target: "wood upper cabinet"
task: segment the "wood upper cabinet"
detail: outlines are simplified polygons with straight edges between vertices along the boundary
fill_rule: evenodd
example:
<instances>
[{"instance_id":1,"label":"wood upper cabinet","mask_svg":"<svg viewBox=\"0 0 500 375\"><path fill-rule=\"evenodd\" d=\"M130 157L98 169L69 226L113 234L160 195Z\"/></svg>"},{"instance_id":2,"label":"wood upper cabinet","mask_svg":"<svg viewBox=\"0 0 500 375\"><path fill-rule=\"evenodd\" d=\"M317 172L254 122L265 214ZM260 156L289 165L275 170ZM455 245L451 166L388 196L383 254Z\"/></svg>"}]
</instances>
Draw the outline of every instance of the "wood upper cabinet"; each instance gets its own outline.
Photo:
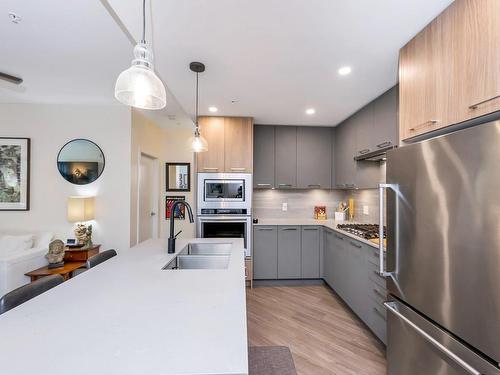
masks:
<instances>
[{"instance_id":1,"label":"wood upper cabinet","mask_svg":"<svg viewBox=\"0 0 500 375\"><path fill-rule=\"evenodd\" d=\"M406 139L477 117L500 110L500 0L456 0L441 14L401 49L399 65L400 99L399 115L400 119L400 139Z\"/></svg>"},{"instance_id":2,"label":"wood upper cabinet","mask_svg":"<svg viewBox=\"0 0 500 375\"><path fill-rule=\"evenodd\" d=\"M214 173L219 173L224 172L225 164L224 151L225 135L224 137L225 129L225 122L223 117L200 117L199 120L200 131L202 136L208 141L208 151L202 152L196 154L197 160L197 172Z\"/></svg>"},{"instance_id":3,"label":"wood upper cabinet","mask_svg":"<svg viewBox=\"0 0 500 375\"><path fill-rule=\"evenodd\" d=\"M251 118L243 117L226 117L224 120L224 158L225 172L242 173L251 173L253 169L253 121Z\"/></svg>"},{"instance_id":4,"label":"wood upper cabinet","mask_svg":"<svg viewBox=\"0 0 500 375\"><path fill-rule=\"evenodd\" d=\"M447 23L447 29L457 31L451 35L451 43L454 47L455 66L453 81L453 91L459 94L456 98L457 104L456 113L460 116L457 120L461 121L473 118L500 110L500 0L459 0L454 2L443 16Z\"/></svg>"},{"instance_id":5,"label":"wood upper cabinet","mask_svg":"<svg viewBox=\"0 0 500 375\"><path fill-rule=\"evenodd\" d=\"M253 121L251 118L239 117L199 117L200 133L205 137L208 143L208 152L197 153L197 168L198 172L209 172L218 173L222 172L231 173L251 173L253 168Z\"/></svg>"}]
</instances>

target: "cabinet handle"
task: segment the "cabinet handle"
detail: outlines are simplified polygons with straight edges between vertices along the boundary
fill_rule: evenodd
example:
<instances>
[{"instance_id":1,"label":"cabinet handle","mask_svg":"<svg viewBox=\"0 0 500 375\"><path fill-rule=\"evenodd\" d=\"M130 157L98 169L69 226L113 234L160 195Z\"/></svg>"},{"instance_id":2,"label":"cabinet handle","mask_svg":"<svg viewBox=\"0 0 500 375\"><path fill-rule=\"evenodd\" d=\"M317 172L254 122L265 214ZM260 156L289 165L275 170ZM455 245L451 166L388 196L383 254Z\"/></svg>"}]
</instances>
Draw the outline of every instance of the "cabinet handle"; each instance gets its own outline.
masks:
<instances>
[{"instance_id":1,"label":"cabinet handle","mask_svg":"<svg viewBox=\"0 0 500 375\"><path fill-rule=\"evenodd\" d=\"M334 235L337 239L341 240L344 240L344 238L336 234Z\"/></svg>"},{"instance_id":2,"label":"cabinet handle","mask_svg":"<svg viewBox=\"0 0 500 375\"><path fill-rule=\"evenodd\" d=\"M346 184L344 185L348 188L355 188L356 185L354 184Z\"/></svg>"},{"instance_id":3,"label":"cabinet handle","mask_svg":"<svg viewBox=\"0 0 500 375\"><path fill-rule=\"evenodd\" d=\"M243 167L231 167L230 170L233 171L244 171L247 169Z\"/></svg>"},{"instance_id":4,"label":"cabinet handle","mask_svg":"<svg viewBox=\"0 0 500 375\"><path fill-rule=\"evenodd\" d=\"M388 146L392 145L392 142L390 141L385 141L385 142L378 144L377 147L380 148L388 147Z\"/></svg>"},{"instance_id":5,"label":"cabinet handle","mask_svg":"<svg viewBox=\"0 0 500 375\"><path fill-rule=\"evenodd\" d=\"M317 228L303 228L303 230L308 231L316 231L319 229Z\"/></svg>"},{"instance_id":6,"label":"cabinet handle","mask_svg":"<svg viewBox=\"0 0 500 375\"><path fill-rule=\"evenodd\" d=\"M429 120L425 122L414 127L409 129L412 132L414 132L418 130L418 129L425 128L425 127L434 125L438 123L440 121L436 120Z\"/></svg>"},{"instance_id":7,"label":"cabinet handle","mask_svg":"<svg viewBox=\"0 0 500 375\"><path fill-rule=\"evenodd\" d=\"M369 150L371 149L364 149L357 152L360 154L365 154L371 151Z\"/></svg>"},{"instance_id":8,"label":"cabinet handle","mask_svg":"<svg viewBox=\"0 0 500 375\"><path fill-rule=\"evenodd\" d=\"M307 186L312 188L315 187L319 188L322 186L319 184L310 184Z\"/></svg>"},{"instance_id":9,"label":"cabinet handle","mask_svg":"<svg viewBox=\"0 0 500 375\"><path fill-rule=\"evenodd\" d=\"M362 245L360 245L352 241L350 241L350 244L355 247L358 248L362 248Z\"/></svg>"},{"instance_id":10,"label":"cabinet handle","mask_svg":"<svg viewBox=\"0 0 500 375\"><path fill-rule=\"evenodd\" d=\"M341 189L346 187L346 185L344 184L337 184L335 185L336 187Z\"/></svg>"},{"instance_id":11,"label":"cabinet handle","mask_svg":"<svg viewBox=\"0 0 500 375\"><path fill-rule=\"evenodd\" d=\"M269 186L270 188L271 184L267 183L258 183L257 186L263 186L261 187Z\"/></svg>"},{"instance_id":12,"label":"cabinet handle","mask_svg":"<svg viewBox=\"0 0 500 375\"><path fill-rule=\"evenodd\" d=\"M373 291L374 293L383 298L387 297L384 295L386 294L384 294L377 289L374 288Z\"/></svg>"},{"instance_id":13,"label":"cabinet handle","mask_svg":"<svg viewBox=\"0 0 500 375\"><path fill-rule=\"evenodd\" d=\"M207 170L217 170L220 168L214 167L205 167L202 169Z\"/></svg>"},{"instance_id":14,"label":"cabinet handle","mask_svg":"<svg viewBox=\"0 0 500 375\"><path fill-rule=\"evenodd\" d=\"M469 106L469 109L476 109L481 105L493 100L496 99L500 98L500 95L497 95L490 98L477 103L473 104Z\"/></svg>"},{"instance_id":15,"label":"cabinet handle","mask_svg":"<svg viewBox=\"0 0 500 375\"><path fill-rule=\"evenodd\" d=\"M330 231L326 231L327 236L328 235L332 235L333 233Z\"/></svg>"},{"instance_id":16,"label":"cabinet handle","mask_svg":"<svg viewBox=\"0 0 500 375\"><path fill-rule=\"evenodd\" d=\"M274 229L272 228L257 228L258 231L271 231Z\"/></svg>"},{"instance_id":17,"label":"cabinet handle","mask_svg":"<svg viewBox=\"0 0 500 375\"><path fill-rule=\"evenodd\" d=\"M296 228L282 228L282 230L287 231L295 231L298 229Z\"/></svg>"},{"instance_id":18,"label":"cabinet handle","mask_svg":"<svg viewBox=\"0 0 500 375\"><path fill-rule=\"evenodd\" d=\"M379 311L376 307L373 307L374 312L376 312L385 322L386 318L383 314L383 313Z\"/></svg>"},{"instance_id":19,"label":"cabinet handle","mask_svg":"<svg viewBox=\"0 0 500 375\"><path fill-rule=\"evenodd\" d=\"M293 184L288 184L280 183L279 186L286 187L291 187L292 185Z\"/></svg>"}]
</instances>

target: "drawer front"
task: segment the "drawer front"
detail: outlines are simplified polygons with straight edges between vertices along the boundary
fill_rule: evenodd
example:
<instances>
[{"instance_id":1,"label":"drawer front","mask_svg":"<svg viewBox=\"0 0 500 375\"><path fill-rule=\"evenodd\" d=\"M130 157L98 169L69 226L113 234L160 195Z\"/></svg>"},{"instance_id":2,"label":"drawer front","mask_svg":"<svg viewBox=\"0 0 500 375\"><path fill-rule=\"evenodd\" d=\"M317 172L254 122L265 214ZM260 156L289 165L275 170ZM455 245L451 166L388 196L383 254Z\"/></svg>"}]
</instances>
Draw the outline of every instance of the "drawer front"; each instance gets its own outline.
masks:
<instances>
[{"instance_id":1,"label":"drawer front","mask_svg":"<svg viewBox=\"0 0 500 375\"><path fill-rule=\"evenodd\" d=\"M379 268L378 265L368 262L367 264L367 268L369 275L369 279L380 286L386 289L386 281L384 277L380 276L379 272Z\"/></svg>"},{"instance_id":2,"label":"drawer front","mask_svg":"<svg viewBox=\"0 0 500 375\"><path fill-rule=\"evenodd\" d=\"M375 248L371 247L372 248L366 249L368 250L366 255L369 262L375 264L378 268L379 262L379 250Z\"/></svg>"},{"instance_id":3,"label":"drawer front","mask_svg":"<svg viewBox=\"0 0 500 375\"><path fill-rule=\"evenodd\" d=\"M383 304L387 299L387 290L376 283L372 282L370 286L369 295L372 300L373 301L379 304Z\"/></svg>"},{"instance_id":4,"label":"drawer front","mask_svg":"<svg viewBox=\"0 0 500 375\"><path fill-rule=\"evenodd\" d=\"M385 308L383 305L373 302L369 308L369 318L367 323L370 328L373 332L382 342L386 343L387 329L387 313Z\"/></svg>"},{"instance_id":5,"label":"drawer front","mask_svg":"<svg viewBox=\"0 0 500 375\"><path fill-rule=\"evenodd\" d=\"M99 253L99 249L97 248L93 248L95 249L85 250L70 250L65 251L64 257L64 261L81 261L85 262L87 260L91 257Z\"/></svg>"}]
</instances>

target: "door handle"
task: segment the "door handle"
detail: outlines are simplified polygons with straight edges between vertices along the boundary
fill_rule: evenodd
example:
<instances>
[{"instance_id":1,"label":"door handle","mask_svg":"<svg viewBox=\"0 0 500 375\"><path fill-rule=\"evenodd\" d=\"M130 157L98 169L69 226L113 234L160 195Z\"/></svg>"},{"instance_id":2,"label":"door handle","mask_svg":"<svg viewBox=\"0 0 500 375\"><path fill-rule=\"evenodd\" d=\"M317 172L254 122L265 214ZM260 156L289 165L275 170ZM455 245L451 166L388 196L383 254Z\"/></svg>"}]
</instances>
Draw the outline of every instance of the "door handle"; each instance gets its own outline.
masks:
<instances>
[{"instance_id":1,"label":"door handle","mask_svg":"<svg viewBox=\"0 0 500 375\"><path fill-rule=\"evenodd\" d=\"M280 183L279 186L282 187L291 187L292 185L293 184L288 184Z\"/></svg>"},{"instance_id":2,"label":"door handle","mask_svg":"<svg viewBox=\"0 0 500 375\"><path fill-rule=\"evenodd\" d=\"M396 302L385 302L384 305L387 309L387 311L394 315L403 321L428 342L445 355L451 359L470 374L475 375L480 375L482 374L442 344L436 340L430 335L413 322L408 318L398 311Z\"/></svg>"},{"instance_id":3,"label":"door handle","mask_svg":"<svg viewBox=\"0 0 500 375\"><path fill-rule=\"evenodd\" d=\"M497 96L494 96L485 100L481 101L477 103L475 103L469 106L469 109L476 109L481 105L493 100L496 99L500 98L500 95L495 95Z\"/></svg>"},{"instance_id":4,"label":"door handle","mask_svg":"<svg viewBox=\"0 0 500 375\"><path fill-rule=\"evenodd\" d=\"M316 188L314 187L319 188L322 186L319 184L309 184L308 187L312 188Z\"/></svg>"},{"instance_id":5,"label":"door handle","mask_svg":"<svg viewBox=\"0 0 500 375\"><path fill-rule=\"evenodd\" d=\"M257 186L262 187L269 187L272 185L268 183L258 183Z\"/></svg>"},{"instance_id":6,"label":"door handle","mask_svg":"<svg viewBox=\"0 0 500 375\"><path fill-rule=\"evenodd\" d=\"M295 231L298 229L296 228L284 228L281 230L288 231Z\"/></svg>"},{"instance_id":7,"label":"door handle","mask_svg":"<svg viewBox=\"0 0 500 375\"><path fill-rule=\"evenodd\" d=\"M272 228L257 228L258 231L271 231L274 229Z\"/></svg>"},{"instance_id":8,"label":"door handle","mask_svg":"<svg viewBox=\"0 0 500 375\"><path fill-rule=\"evenodd\" d=\"M379 248L378 246L379 254L379 275L385 277L391 276L391 272L386 272L384 265L384 193L387 188L389 188L397 192L397 185L389 184L379 184ZM398 213L398 202L399 200L396 194L396 216ZM398 240L396 237L395 242L396 252L398 245ZM396 227L395 231L398 236L397 219L396 221Z\"/></svg>"},{"instance_id":9,"label":"door handle","mask_svg":"<svg viewBox=\"0 0 500 375\"><path fill-rule=\"evenodd\" d=\"M388 146L392 145L392 142L390 141L385 141L385 142L378 144L377 147L380 148L388 147Z\"/></svg>"},{"instance_id":10,"label":"door handle","mask_svg":"<svg viewBox=\"0 0 500 375\"><path fill-rule=\"evenodd\" d=\"M202 169L207 170L217 170L220 168L214 167L205 167Z\"/></svg>"},{"instance_id":11,"label":"door handle","mask_svg":"<svg viewBox=\"0 0 500 375\"><path fill-rule=\"evenodd\" d=\"M231 167L230 170L233 171L244 171L247 169L243 167Z\"/></svg>"},{"instance_id":12,"label":"door handle","mask_svg":"<svg viewBox=\"0 0 500 375\"><path fill-rule=\"evenodd\" d=\"M432 119L418 125L409 129L412 132L418 131L417 130L425 127L434 125L438 123L440 121Z\"/></svg>"}]
</instances>

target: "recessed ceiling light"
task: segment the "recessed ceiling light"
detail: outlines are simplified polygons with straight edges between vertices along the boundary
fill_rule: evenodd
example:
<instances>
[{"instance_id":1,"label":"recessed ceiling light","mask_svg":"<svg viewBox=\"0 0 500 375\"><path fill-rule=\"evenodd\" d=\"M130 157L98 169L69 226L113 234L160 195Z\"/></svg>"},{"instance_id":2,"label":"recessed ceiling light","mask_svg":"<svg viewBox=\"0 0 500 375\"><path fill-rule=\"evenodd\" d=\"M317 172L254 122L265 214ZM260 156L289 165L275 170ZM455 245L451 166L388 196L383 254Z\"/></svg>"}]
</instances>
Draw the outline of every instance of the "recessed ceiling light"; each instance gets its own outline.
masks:
<instances>
[{"instance_id":1,"label":"recessed ceiling light","mask_svg":"<svg viewBox=\"0 0 500 375\"><path fill-rule=\"evenodd\" d=\"M316 113L316 112L314 108L310 108L305 111L307 113L305 114L312 115Z\"/></svg>"},{"instance_id":2,"label":"recessed ceiling light","mask_svg":"<svg viewBox=\"0 0 500 375\"><path fill-rule=\"evenodd\" d=\"M12 12L11 12L9 13L8 14L9 18L13 23L17 24L21 22L21 17L18 15Z\"/></svg>"},{"instance_id":3,"label":"recessed ceiling light","mask_svg":"<svg viewBox=\"0 0 500 375\"><path fill-rule=\"evenodd\" d=\"M352 70L351 67L347 66L343 66L345 67L342 67L338 69L338 74L340 75L344 75L342 76L350 74Z\"/></svg>"},{"instance_id":4,"label":"recessed ceiling light","mask_svg":"<svg viewBox=\"0 0 500 375\"><path fill-rule=\"evenodd\" d=\"M211 112L214 113L218 111L218 108L214 106L211 106L207 109Z\"/></svg>"}]
</instances>

